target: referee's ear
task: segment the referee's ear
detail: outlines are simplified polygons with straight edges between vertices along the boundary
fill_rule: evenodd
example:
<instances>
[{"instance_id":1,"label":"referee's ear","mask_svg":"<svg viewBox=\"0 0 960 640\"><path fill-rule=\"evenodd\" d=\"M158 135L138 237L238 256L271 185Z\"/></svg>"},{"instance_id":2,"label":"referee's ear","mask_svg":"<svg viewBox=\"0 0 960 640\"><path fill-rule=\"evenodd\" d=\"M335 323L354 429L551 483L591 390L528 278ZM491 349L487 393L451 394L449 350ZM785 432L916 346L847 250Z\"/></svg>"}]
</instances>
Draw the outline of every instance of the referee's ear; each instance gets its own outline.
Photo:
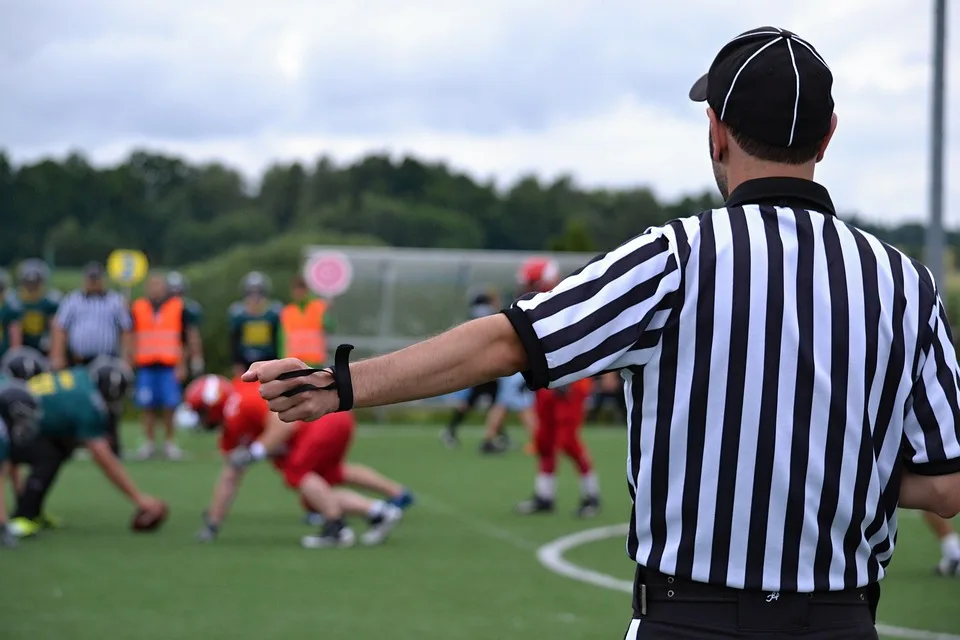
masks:
<instances>
[{"instance_id":1,"label":"referee's ear","mask_svg":"<svg viewBox=\"0 0 960 640\"><path fill-rule=\"evenodd\" d=\"M708 107L706 111L709 121L709 147L711 158L714 162L721 163L727 154L728 145L727 136L727 129L720 121L718 117L712 108Z\"/></svg>"},{"instance_id":2,"label":"referee's ear","mask_svg":"<svg viewBox=\"0 0 960 640\"><path fill-rule=\"evenodd\" d=\"M817 155L816 162L819 163L823 158L837 126L838 119L835 112L832 114L830 126L828 133L821 144Z\"/></svg>"}]
</instances>

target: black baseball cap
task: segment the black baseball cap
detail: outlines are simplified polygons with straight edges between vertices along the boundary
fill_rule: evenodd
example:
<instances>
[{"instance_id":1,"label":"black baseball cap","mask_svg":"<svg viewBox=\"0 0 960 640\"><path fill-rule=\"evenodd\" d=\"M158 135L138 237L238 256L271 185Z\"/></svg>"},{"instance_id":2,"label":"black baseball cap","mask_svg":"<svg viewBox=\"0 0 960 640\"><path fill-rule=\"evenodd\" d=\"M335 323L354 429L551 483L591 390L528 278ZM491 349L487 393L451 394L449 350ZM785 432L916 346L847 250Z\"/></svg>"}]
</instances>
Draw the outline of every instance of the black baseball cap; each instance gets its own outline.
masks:
<instances>
[{"instance_id":1,"label":"black baseball cap","mask_svg":"<svg viewBox=\"0 0 960 640\"><path fill-rule=\"evenodd\" d=\"M105 271L104 266L98 262L88 262L83 269L83 275L87 278L102 278Z\"/></svg>"},{"instance_id":2,"label":"black baseball cap","mask_svg":"<svg viewBox=\"0 0 960 640\"><path fill-rule=\"evenodd\" d=\"M835 104L831 93L833 78L829 67L813 46L792 32L776 27L761 27L740 34L722 48L706 73L691 88L689 95L693 101L707 102L723 123L746 136L775 146L786 147L804 146L822 140L829 132Z\"/></svg>"}]
</instances>

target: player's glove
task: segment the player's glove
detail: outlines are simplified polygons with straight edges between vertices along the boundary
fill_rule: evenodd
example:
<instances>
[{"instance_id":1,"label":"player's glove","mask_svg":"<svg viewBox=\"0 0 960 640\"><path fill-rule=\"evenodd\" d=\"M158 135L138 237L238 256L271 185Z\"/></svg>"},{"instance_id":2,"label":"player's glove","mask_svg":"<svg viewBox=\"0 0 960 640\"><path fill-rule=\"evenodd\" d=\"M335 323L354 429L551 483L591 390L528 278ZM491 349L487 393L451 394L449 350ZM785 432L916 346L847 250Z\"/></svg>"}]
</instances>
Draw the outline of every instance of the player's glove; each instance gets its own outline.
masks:
<instances>
[{"instance_id":1,"label":"player's glove","mask_svg":"<svg viewBox=\"0 0 960 640\"><path fill-rule=\"evenodd\" d=\"M18 540L8 525L3 525L0 529L0 547L7 548L14 548L18 546Z\"/></svg>"},{"instance_id":2,"label":"player's glove","mask_svg":"<svg viewBox=\"0 0 960 640\"><path fill-rule=\"evenodd\" d=\"M227 456L227 461L230 466L236 469L243 469L255 460L248 447L244 446L240 446L230 451Z\"/></svg>"}]
</instances>

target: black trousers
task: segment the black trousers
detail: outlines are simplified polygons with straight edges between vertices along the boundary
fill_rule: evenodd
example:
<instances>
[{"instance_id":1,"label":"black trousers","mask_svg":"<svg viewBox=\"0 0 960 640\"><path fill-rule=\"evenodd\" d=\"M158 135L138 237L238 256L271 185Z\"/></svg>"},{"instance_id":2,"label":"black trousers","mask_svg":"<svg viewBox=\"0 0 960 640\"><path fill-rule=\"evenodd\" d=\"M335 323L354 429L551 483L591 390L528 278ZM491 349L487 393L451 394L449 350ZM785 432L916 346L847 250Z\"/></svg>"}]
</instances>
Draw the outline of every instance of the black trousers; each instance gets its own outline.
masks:
<instances>
[{"instance_id":1,"label":"black trousers","mask_svg":"<svg viewBox=\"0 0 960 640\"><path fill-rule=\"evenodd\" d=\"M587 422L596 422L600 412L609 403L613 403L618 419L625 420L627 416L625 395L623 391L608 392L602 391L596 393L594 397L594 402L588 415Z\"/></svg>"},{"instance_id":2,"label":"black trousers","mask_svg":"<svg viewBox=\"0 0 960 640\"><path fill-rule=\"evenodd\" d=\"M30 466L30 473L26 480L22 491L17 497L17 505L13 516L34 519L41 515L45 501L64 463L70 459L77 444L76 440L63 438L38 437L23 446L15 446L11 452L11 459L16 464L26 464Z\"/></svg>"},{"instance_id":3,"label":"black trousers","mask_svg":"<svg viewBox=\"0 0 960 640\"><path fill-rule=\"evenodd\" d=\"M120 420L120 416L111 411L108 417L108 421L106 429L106 435L114 454L119 458L121 457L121 445L119 428ZM71 354L71 360L75 366L85 366L91 363L97 356L80 356L76 354ZM109 356L115 354L105 354Z\"/></svg>"},{"instance_id":4,"label":"black trousers","mask_svg":"<svg viewBox=\"0 0 960 640\"><path fill-rule=\"evenodd\" d=\"M470 409L474 408L476 404L483 396L487 396L491 404L495 401L498 392L499 380L493 380L470 388L466 401L467 405Z\"/></svg>"},{"instance_id":5,"label":"black trousers","mask_svg":"<svg viewBox=\"0 0 960 640\"><path fill-rule=\"evenodd\" d=\"M872 588L820 594L776 593L753 591L742 591L690 582L639 569L635 581L634 614L624 640L712 640L746 638L753 640L770 640L803 638L821 640L878 640L875 628L875 607L879 597L879 589Z\"/></svg>"}]
</instances>

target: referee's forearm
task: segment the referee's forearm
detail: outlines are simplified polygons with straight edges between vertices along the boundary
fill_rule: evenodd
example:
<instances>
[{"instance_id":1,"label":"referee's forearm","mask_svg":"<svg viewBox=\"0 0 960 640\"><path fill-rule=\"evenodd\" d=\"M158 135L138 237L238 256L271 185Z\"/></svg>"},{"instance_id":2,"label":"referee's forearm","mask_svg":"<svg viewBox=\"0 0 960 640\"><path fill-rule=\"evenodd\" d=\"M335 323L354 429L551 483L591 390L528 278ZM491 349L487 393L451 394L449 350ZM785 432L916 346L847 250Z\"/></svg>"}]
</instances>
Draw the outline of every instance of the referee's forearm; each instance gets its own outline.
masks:
<instances>
[{"instance_id":1,"label":"referee's forearm","mask_svg":"<svg viewBox=\"0 0 960 640\"><path fill-rule=\"evenodd\" d=\"M379 406L439 396L466 388L523 370L526 365L526 354L509 320L502 313L469 322L435 337L391 354L351 364L355 407Z\"/></svg>"}]
</instances>

